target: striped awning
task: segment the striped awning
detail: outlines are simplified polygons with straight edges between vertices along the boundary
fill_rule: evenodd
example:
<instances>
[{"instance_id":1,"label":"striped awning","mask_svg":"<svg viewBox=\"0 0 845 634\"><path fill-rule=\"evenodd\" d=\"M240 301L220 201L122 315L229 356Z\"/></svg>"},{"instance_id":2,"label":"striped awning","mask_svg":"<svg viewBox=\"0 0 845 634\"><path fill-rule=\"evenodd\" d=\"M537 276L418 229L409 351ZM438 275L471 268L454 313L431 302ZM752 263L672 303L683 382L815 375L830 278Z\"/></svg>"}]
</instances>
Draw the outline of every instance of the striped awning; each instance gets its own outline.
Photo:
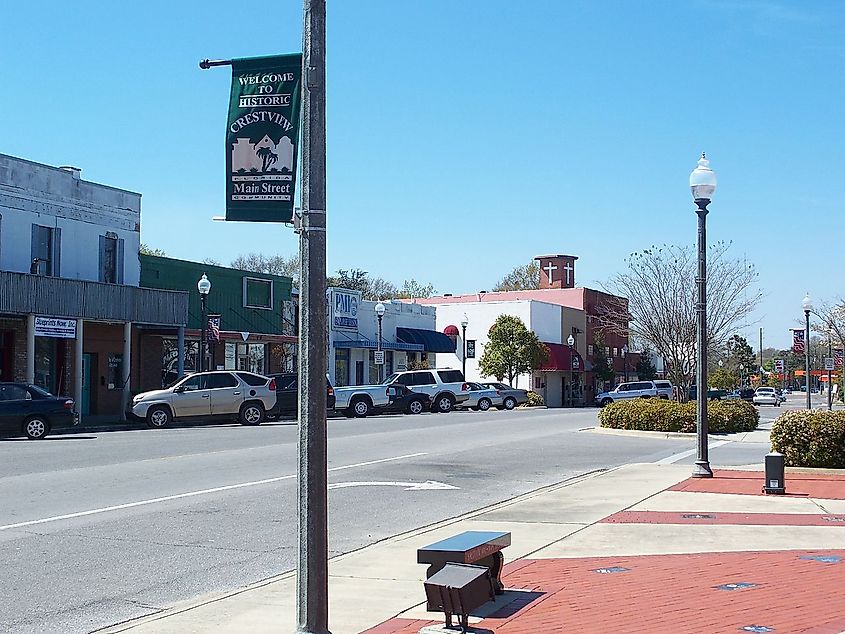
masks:
<instances>
[{"instance_id":1,"label":"striped awning","mask_svg":"<svg viewBox=\"0 0 845 634\"><path fill-rule=\"evenodd\" d=\"M378 349L378 342L364 339L357 339L355 340L336 340L332 343L334 348L349 349ZM383 341L381 347L384 350L392 350L420 352L424 351L424 345L400 342Z\"/></svg>"}]
</instances>

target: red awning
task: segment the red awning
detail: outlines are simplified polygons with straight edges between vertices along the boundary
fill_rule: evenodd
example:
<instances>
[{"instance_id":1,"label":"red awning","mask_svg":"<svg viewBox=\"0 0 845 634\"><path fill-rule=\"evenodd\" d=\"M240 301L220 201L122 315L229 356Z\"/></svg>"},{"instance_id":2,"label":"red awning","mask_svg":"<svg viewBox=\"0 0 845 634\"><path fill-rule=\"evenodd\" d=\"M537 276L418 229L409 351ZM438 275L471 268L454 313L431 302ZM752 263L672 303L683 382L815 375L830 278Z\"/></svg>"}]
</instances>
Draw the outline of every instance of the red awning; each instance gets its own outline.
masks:
<instances>
[{"instance_id":1,"label":"red awning","mask_svg":"<svg viewBox=\"0 0 845 634\"><path fill-rule=\"evenodd\" d=\"M453 337L457 337L459 333L457 326L453 325L449 325L444 328L443 332L446 336Z\"/></svg>"},{"instance_id":2,"label":"red awning","mask_svg":"<svg viewBox=\"0 0 845 634\"><path fill-rule=\"evenodd\" d=\"M540 366L539 371L548 371L567 372L572 371L579 372L583 372L585 368L585 364L579 353L566 345L555 343L545 343L549 351L549 357L548 361Z\"/></svg>"}]
</instances>

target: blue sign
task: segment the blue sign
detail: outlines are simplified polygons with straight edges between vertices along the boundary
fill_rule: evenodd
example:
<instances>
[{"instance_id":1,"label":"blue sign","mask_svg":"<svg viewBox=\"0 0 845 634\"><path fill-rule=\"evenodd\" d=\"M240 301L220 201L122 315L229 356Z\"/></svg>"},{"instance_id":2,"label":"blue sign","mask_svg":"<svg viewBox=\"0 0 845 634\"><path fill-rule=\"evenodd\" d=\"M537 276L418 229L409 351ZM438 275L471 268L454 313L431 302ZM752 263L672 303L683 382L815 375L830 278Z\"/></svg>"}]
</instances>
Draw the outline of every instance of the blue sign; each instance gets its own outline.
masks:
<instances>
[{"instance_id":1,"label":"blue sign","mask_svg":"<svg viewBox=\"0 0 845 634\"><path fill-rule=\"evenodd\" d=\"M359 308L361 301L361 295L360 291L347 290L343 289L331 289L329 298L331 315L331 319L330 323L333 330L349 330L357 332L359 328L358 315Z\"/></svg>"}]
</instances>

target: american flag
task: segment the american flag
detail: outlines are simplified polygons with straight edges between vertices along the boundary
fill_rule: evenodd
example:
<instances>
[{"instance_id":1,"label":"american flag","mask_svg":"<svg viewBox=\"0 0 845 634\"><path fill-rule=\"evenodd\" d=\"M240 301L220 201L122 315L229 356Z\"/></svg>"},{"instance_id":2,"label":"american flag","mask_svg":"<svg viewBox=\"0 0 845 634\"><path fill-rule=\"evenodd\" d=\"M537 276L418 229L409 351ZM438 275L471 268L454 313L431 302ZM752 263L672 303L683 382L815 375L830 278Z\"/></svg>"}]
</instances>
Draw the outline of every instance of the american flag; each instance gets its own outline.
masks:
<instances>
[{"instance_id":1,"label":"american flag","mask_svg":"<svg viewBox=\"0 0 845 634\"><path fill-rule=\"evenodd\" d=\"M803 329L793 329L793 352L800 354L804 353L805 349L805 333Z\"/></svg>"},{"instance_id":2,"label":"american flag","mask_svg":"<svg viewBox=\"0 0 845 634\"><path fill-rule=\"evenodd\" d=\"M208 316L207 331L207 340L211 342L220 342L220 324L221 316L219 315Z\"/></svg>"},{"instance_id":3,"label":"american flag","mask_svg":"<svg viewBox=\"0 0 845 634\"><path fill-rule=\"evenodd\" d=\"M834 358L834 362L835 368L839 369L843 367L843 360L845 357L845 350L841 349L834 349L833 354Z\"/></svg>"}]
</instances>

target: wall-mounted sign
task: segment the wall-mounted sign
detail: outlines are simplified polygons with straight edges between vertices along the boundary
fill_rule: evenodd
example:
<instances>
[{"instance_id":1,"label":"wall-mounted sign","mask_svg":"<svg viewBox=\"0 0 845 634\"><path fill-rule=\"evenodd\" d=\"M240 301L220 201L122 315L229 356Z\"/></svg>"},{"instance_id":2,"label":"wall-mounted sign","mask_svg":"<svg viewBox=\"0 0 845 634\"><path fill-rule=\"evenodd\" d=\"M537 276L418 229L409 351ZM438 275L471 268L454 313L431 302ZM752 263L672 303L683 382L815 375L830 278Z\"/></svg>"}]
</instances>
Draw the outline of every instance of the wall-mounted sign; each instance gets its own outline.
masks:
<instances>
[{"instance_id":1,"label":"wall-mounted sign","mask_svg":"<svg viewBox=\"0 0 845 634\"><path fill-rule=\"evenodd\" d=\"M358 313L361 302L361 292L343 289L330 289L329 294L330 326L332 330L358 331Z\"/></svg>"},{"instance_id":2,"label":"wall-mounted sign","mask_svg":"<svg viewBox=\"0 0 845 634\"><path fill-rule=\"evenodd\" d=\"M76 328L77 320L71 319L35 316L35 336L61 338L76 338Z\"/></svg>"},{"instance_id":3,"label":"wall-mounted sign","mask_svg":"<svg viewBox=\"0 0 845 634\"><path fill-rule=\"evenodd\" d=\"M572 356L572 369L575 370L579 370L580 368L580 358L576 356Z\"/></svg>"},{"instance_id":4,"label":"wall-mounted sign","mask_svg":"<svg viewBox=\"0 0 845 634\"><path fill-rule=\"evenodd\" d=\"M384 365L385 359L385 355L384 351L375 351L374 354L374 361L375 365Z\"/></svg>"},{"instance_id":5,"label":"wall-mounted sign","mask_svg":"<svg viewBox=\"0 0 845 634\"><path fill-rule=\"evenodd\" d=\"M830 371L834 370L835 368L835 359L832 357L825 357L824 360L824 369Z\"/></svg>"},{"instance_id":6,"label":"wall-mounted sign","mask_svg":"<svg viewBox=\"0 0 845 634\"><path fill-rule=\"evenodd\" d=\"M291 222L293 215L299 126L302 65L302 54L236 59L232 61L232 84L226 134L226 220L268 222Z\"/></svg>"},{"instance_id":7,"label":"wall-mounted sign","mask_svg":"<svg viewBox=\"0 0 845 634\"><path fill-rule=\"evenodd\" d=\"M467 340L466 345L466 354L467 358L475 358L476 354L476 340Z\"/></svg>"}]
</instances>

